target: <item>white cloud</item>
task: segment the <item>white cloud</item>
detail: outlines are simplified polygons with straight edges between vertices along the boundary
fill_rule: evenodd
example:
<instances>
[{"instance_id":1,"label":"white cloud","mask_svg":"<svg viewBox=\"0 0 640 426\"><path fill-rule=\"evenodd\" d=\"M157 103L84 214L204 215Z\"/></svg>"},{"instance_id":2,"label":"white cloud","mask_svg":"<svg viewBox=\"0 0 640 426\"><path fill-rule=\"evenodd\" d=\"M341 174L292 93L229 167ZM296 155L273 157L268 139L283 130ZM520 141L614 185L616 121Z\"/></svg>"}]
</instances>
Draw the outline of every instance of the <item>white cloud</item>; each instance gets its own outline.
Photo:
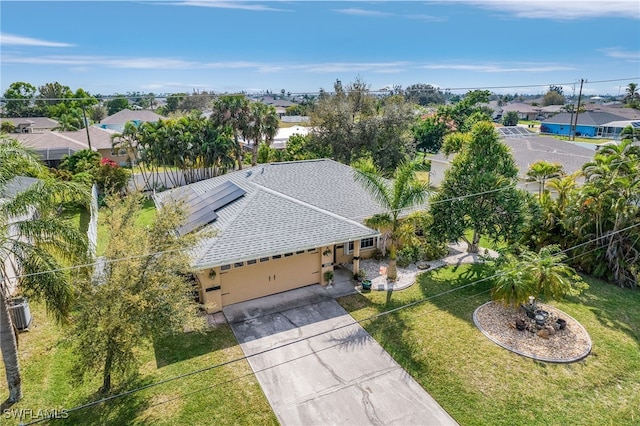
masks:
<instances>
[{"instance_id":1,"label":"white cloud","mask_svg":"<svg viewBox=\"0 0 640 426\"><path fill-rule=\"evenodd\" d=\"M229 1L207 0L186 0L186 1L167 3L160 3L163 4L167 4L179 6L205 7L212 8L232 9L252 11L288 12L291 12L291 10L276 8L251 2Z\"/></svg>"},{"instance_id":2,"label":"white cloud","mask_svg":"<svg viewBox=\"0 0 640 426\"><path fill-rule=\"evenodd\" d=\"M430 22L440 21L444 21L444 18L423 14L397 14L391 13L368 9L352 8L345 9L333 9L333 11L338 13L357 16L376 17L397 17L407 19L420 20Z\"/></svg>"},{"instance_id":3,"label":"white cloud","mask_svg":"<svg viewBox=\"0 0 640 426\"><path fill-rule=\"evenodd\" d=\"M623 59L627 60L631 62L636 62L640 61L640 51L630 51L616 47L612 48L608 48L600 50L605 53L606 56L613 58L619 59Z\"/></svg>"},{"instance_id":4,"label":"white cloud","mask_svg":"<svg viewBox=\"0 0 640 426\"><path fill-rule=\"evenodd\" d=\"M577 68L562 65L525 63L504 63L502 64L430 64L422 66L422 68L436 70L449 70L472 71L487 73L494 73L529 72L546 72L569 71Z\"/></svg>"},{"instance_id":5,"label":"white cloud","mask_svg":"<svg viewBox=\"0 0 640 426\"><path fill-rule=\"evenodd\" d=\"M199 65L199 63L167 58L153 58L141 57L137 58L119 57L83 56L77 56L51 55L53 56L4 57L2 62L9 63L16 63L46 65L65 65L72 66L76 68L85 66L130 69L188 69Z\"/></svg>"},{"instance_id":6,"label":"white cloud","mask_svg":"<svg viewBox=\"0 0 640 426\"><path fill-rule=\"evenodd\" d=\"M596 0L470 0L461 0L461 2L488 9L510 13L521 18L562 20L570 20L601 17L608 17L640 19L640 8L637 0L610 0L606 1Z\"/></svg>"},{"instance_id":7,"label":"white cloud","mask_svg":"<svg viewBox=\"0 0 640 426\"><path fill-rule=\"evenodd\" d=\"M43 40L27 37L4 33L0 33L0 45L5 46L13 45L14 46L26 46L49 47L70 47L75 45L72 44Z\"/></svg>"},{"instance_id":8,"label":"white cloud","mask_svg":"<svg viewBox=\"0 0 640 426\"><path fill-rule=\"evenodd\" d=\"M334 9L333 11L343 14L361 16L370 16L375 17L390 16L394 16L393 14L374 10L354 8L350 8L346 9Z\"/></svg>"},{"instance_id":9,"label":"white cloud","mask_svg":"<svg viewBox=\"0 0 640 426\"><path fill-rule=\"evenodd\" d=\"M203 84L184 83L178 82L164 82L162 83L153 83L141 85L140 87L145 90L152 90L157 91L161 89L170 89L174 90L179 89L207 89L208 87L207 85Z\"/></svg>"}]
</instances>

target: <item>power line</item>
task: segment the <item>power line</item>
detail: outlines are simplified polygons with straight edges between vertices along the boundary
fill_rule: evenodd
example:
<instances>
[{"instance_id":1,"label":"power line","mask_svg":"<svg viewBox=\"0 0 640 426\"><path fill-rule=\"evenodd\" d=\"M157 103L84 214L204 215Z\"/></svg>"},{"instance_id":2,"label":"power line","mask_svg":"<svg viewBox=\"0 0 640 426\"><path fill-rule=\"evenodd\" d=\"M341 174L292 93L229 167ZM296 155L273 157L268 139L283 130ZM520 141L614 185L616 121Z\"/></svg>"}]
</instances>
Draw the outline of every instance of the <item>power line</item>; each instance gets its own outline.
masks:
<instances>
[{"instance_id":1,"label":"power line","mask_svg":"<svg viewBox=\"0 0 640 426\"><path fill-rule=\"evenodd\" d=\"M207 97L214 98L227 95L264 96L282 96L277 93L271 93L267 94L262 92L250 93L242 92L232 93L212 91L208 93L168 93L160 94L146 93L127 95L99 95L79 98L73 97L58 98L54 97L39 97L35 96L30 98L15 98L1 97L0 101L93 101L91 100L104 101L122 99L132 100L133 99L141 99L145 100L156 99L166 99L172 97L181 97L185 98L202 97ZM490 86L450 87L439 87L433 86L434 91L444 91L479 90L502 89L514 89L542 87L572 85L576 83L574 80L570 82L518 85ZM598 84L612 82L629 81L640 80L639 76L633 77L589 81L585 80L585 84ZM321 91L314 91L287 92L289 96L319 95L320 93L332 94L336 92L319 90ZM388 94L388 90L367 90L367 93L376 94Z\"/></svg>"},{"instance_id":2,"label":"power line","mask_svg":"<svg viewBox=\"0 0 640 426\"><path fill-rule=\"evenodd\" d=\"M143 390L188 377L228 365L286 347L339 330L359 324L366 321L370 321L434 299L475 285L503 275L512 270L504 271L479 279L458 287L441 292L435 295L429 296L400 306L386 311L381 312L359 320L354 319L353 323L346 324L318 333L257 352L253 354L247 355L217 364L172 377L129 390L66 410L67 413L81 410L118 398L142 391ZM565 260L571 260L585 255L600 248L596 248L572 257ZM50 419L41 419L28 423L27 425L39 423ZM467 296L467 298L474 297L491 290L485 290L474 295ZM559 252L563 253L581 246L578 245ZM289 359L280 364L285 364L296 359ZM454 301L452 305L458 303L465 298ZM241 378L235 378L229 381L235 381ZM333 346L335 346L346 343L341 342ZM347 339L347 342L356 338ZM426 313L436 312L434 310ZM633 226L639 226L639 223ZM208 387L203 391L212 387Z\"/></svg>"}]
</instances>

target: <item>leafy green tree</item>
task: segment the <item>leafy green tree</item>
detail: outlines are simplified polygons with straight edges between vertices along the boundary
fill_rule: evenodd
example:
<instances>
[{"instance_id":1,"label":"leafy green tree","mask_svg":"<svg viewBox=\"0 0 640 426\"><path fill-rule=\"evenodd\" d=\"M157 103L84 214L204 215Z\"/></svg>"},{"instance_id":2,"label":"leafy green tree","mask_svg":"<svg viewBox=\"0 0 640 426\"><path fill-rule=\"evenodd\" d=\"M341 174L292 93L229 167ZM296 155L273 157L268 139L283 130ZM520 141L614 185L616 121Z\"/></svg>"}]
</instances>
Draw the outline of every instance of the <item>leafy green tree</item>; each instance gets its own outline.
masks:
<instances>
[{"instance_id":1,"label":"leafy green tree","mask_svg":"<svg viewBox=\"0 0 640 426\"><path fill-rule=\"evenodd\" d=\"M546 190L546 182L551 179L560 177L564 175L563 166L558 163L550 163L542 160L538 160L530 165L526 175L527 175L528 180L538 182L539 184L539 197L542 197L543 192Z\"/></svg>"},{"instance_id":2,"label":"leafy green tree","mask_svg":"<svg viewBox=\"0 0 640 426\"><path fill-rule=\"evenodd\" d=\"M66 265L85 262L88 246L86 235L58 213L64 202L76 202L88 206L90 195L86 188L74 183L58 181L50 178L35 154L22 146L16 140L3 137L0 143L0 195L4 198L0 204L0 260L0 315L0 346L9 390L8 403L15 403L22 398L22 383L18 357L17 336L14 332L14 324L7 308L12 288L15 284L22 294L33 299L43 300L48 312L60 323L66 322L73 301L72 280L78 278L75 272L61 270ZM8 185L16 177L28 174L41 177L40 181L11 197L4 195Z\"/></svg>"},{"instance_id":3,"label":"leafy green tree","mask_svg":"<svg viewBox=\"0 0 640 426\"><path fill-rule=\"evenodd\" d=\"M111 99L105 102L105 107L106 105L108 115L112 115L122 110L129 108L129 101L124 95L120 94L115 94Z\"/></svg>"},{"instance_id":4,"label":"leafy green tree","mask_svg":"<svg viewBox=\"0 0 640 426\"><path fill-rule=\"evenodd\" d=\"M416 172L426 170L425 165L413 162L403 163L394 171L392 183L385 179L381 170L375 166L371 160L362 160L355 164L355 177L381 206L385 209L386 213L376 215L366 221L366 225L388 232L389 258L387 277L392 280L397 279L397 268L396 264L398 244L402 238L402 228L401 219L403 215L407 214L408 210L423 203L428 195L428 184L417 179Z\"/></svg>"},{"instance_id":5,"label":"leafy green tree","mask_svg":"<svg viewBox=\"0 0 640 426\"><path fill-rule=\"evenodd\" d=\"M538 253L527 251L521 253L520 258L508 257L497 271L497 276L492 292L493 300L500 300L503 304L517 307L526 302L529 296L533 296L537 298L541 296L548 300L559 300L566 296L577 296L588 286L576 272L573 268L566 264L567 257L556 244L542 248Z\"/></svg>"},{"instance_id":6,"label":"leafy green tree","mask_svg":"<svg viewBox=\"0 0 640 426\"><path fill-rule=\"evenodd\" d=\"M468 132L472 128L474 124L480 121L486 120L487 118L477 120L483 115L488 115L488 111L483 110L480 104L489 102L490 92L486 90L475 90L469 92L458 102L452 105L447 105L439 107L438 112L438 116L442 117L447 122L452 122L452 129L462 132ZM475 113L481 113L480 117L477 115L474 116ZM473 116L473 119L469 119Z\"/></svg>"},{"instance_id":7,"label":"leafy green tree","mask_svg":"<svg viewBox=\"0 0 640 426\"><path fill-rule=\"evenodd\" d=\"M87 110L87 113L89 118L92 122L97 123L101 122L107 115L107 110L104 106L96 105Z\"/></svg>"},{"instance_id":8,"label":"leafy green tree","mask_svg":"<svg viewBox=\"0 0 640 426\"><path fill-rule=\"evenodd\" d=\"M192 297L189 266L191 262L187 251L199 241L200 234L196 233L180 236L174 230L184 222L186 212L178 205L168 205L159 209L151 225L143 227L136 224L141 208L141 198L137 195L130 195L121 199L112 197L107 198L107 209L105 213L105 222L111 233L105 252L106 266L94 274L92 279L83 280L79 284L73 330L69 334L77 357L75 373L79 377L97 373L102 376L101 394L110 392L113 375L128 373L137 365L136 349L142 346L152 344L154 339L173 333L182 333L185 329L198 330L204 327L203 319L197 315L197 306Z\"/></svg>"},{"instance_id":9,"label":"leafy green tree","mask_svg":"<svg viewBox=\"0 0 640 426\"><path fill-rule=\"evenodd\" d=\"M494 241L515 239L519 234L524 221L524 199L522 193L515 187L518 171L508 147L501 143L491 122L481 122L474 126L470 135L457 138L462 140L459 151L453 159L439 190L430 201L434 232L445 241L463 240L468 244L467 252L478 252L478 246L481 235L486 235ZM473 232L470 240L465 235L467 229Z\"/></svg>"},{"instance_id":10,"label":"leafy green tree","mask_svg":"<svg viewBox=\"0 0 640 426\"><path fill-rule=\"evenodd\" d=\"M443 145L444 138L449 131L449 128L442 118L435 115L430 115L418 120L412 129L416 143L416 149L424 154L429 153L437 153Z\"/></svg>"},{"instance_id":11,"label":"leafy green tree","mask_svg":"<svg viewBox=\"0 0 640 426\"><path fill-rule=\"evenodd\" d=\"M411 106L399 95L389 96L380 101L369 93L369 87L362 80L358 79L344 87L340 81L335 82L333 95L322 91L312 115L313 136L310 142L310 149L315 152L329 151L330 156L336 160L348 164L362 157L371 156L378 167L383 168L387 173L391 173L397 165L411 156L414 150L414 144L411 132L414 116Z\"/></svg>"},{"instance_id":12,"label":"leafy green tree","mask_svg":"<svg viewBox=\"0 0 640 426\"><path fill-rule=\"evenodd\" d=\"M566 100L563 94L563 88L560 86L555 86L551 85L547 93L543 97L542 102L542 106L557 105L564 105Z\"/></svg>"},{"instance_id":13,"label":"leafy green tree","mask_svg":"<svg viewBox=\"0 0 640 426\"><path fill-rule=\"evenodd\" d=\"M89 149L84 149L75 152L70 156L65 156L59 166L60 169L69 171L73 174L84 172L88 172L93 176L96 172L100 164L101 155L97 152Z\"/></svg>"},{"instance_id":14,"label":"leafy green tree","mask_svg":"<svg viewBox=\"0 0 640 426\"><path fill-rule=\"evenodd\" d=\"M33 103L36 93L36 87L28 83L22 82L13 82L2 95L5 100L4 110L7 117L27 117L35 115L35 111Z\"/></svg>"},{"instance_id":15,"label":"leafy green tree","mask_svg":"<svg viewBox=\"0 0 640 426\"><path fill-rule=\"evenodd\" d=\"M73 97L73 93L69 86L62 85L58 82L51 82L38 87L38 94L35 102L38 109L44 115L48 114L49 107L62 103L66 99ZM50 114L46 116L53 117Z\"/></svg>"},{"instance_id":16,"label":"leafy green tree","mask_svg":"<svg viewBox=\"0 0 640 426\"><path fill-rule=\"evenodd\" d=\"M310 151L308 146L311 136L307 135L305 136L298 134L294 134L288 139L283 158L284 161L294 161L310 159L315 158L322 158L320 157L316 157L312 151Z\"/></svg>"},{"instance_id":17,"label":"leafy green tree","mask_svg":"<svg viewBox=\"0 0 640 426\"><path fill-rule=\"evenodd\" d=\"M503 120L502 124L505 126L516 126L520 120L516 111L509 111L503 116Z\"/></svg>"},{"instance_id":18,"label":"leafy green tree","mask_svg":"<svg viewBox=\"0 0 640 426\"><path fill-rule=\"evenodd\" d=\"M167 97L166 102L166 113L176 112L180 110L180 105L189 94L183 93L176 93L178 94L173 94Z\"/></svg>"},{"instance_id":19,"label":"leafy green tree","mask_svg":"<svg viewBox=\"0 0 640 426\"><path fill-rule=\"evenodd\" d=\"M429 84L417 83L409 86L403 91L408 101L414 102L420 105L425 106L445 103L445 97L443 92L439 89Z\"/></svg>"}]
</instances>

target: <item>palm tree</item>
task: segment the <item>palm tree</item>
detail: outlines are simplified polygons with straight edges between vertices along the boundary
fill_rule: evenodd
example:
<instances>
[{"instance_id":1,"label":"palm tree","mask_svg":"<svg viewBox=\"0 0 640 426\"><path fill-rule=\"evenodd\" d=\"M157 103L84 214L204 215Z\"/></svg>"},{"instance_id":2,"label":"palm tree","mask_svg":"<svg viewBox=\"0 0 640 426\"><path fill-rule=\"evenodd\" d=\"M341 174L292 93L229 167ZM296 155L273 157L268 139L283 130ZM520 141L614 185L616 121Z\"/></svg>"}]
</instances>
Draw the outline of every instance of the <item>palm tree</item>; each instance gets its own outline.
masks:
<instances>
[{"instance_id":1,"label":"palm tree","mask_svg":"<svg viewBox=\"0 0 640 426\"><path fill-rule=\"evenodd\" d=\"M419 181L416 177L416 171L425 171L425 166L419 163L409 162L400 164L394 173L392 183L384 178L381 171L370 160L358 162L355 166L355 177L381 206L387 211L375 216L366 222L377 229L388 233L389 251L389 262L387 274L388 278L394 281L397 277L397 269L396 265L397 249L403 234L403 231L400 218L412 208L424 202L428 194L428 183Z\"/></svg>"},{"instance_id":2,"label":"palm tree","mask_svg":"<svg viewBox=\"0 0 640 426\"><path fill-rule=\"evenodd\" d=\"M551 163L541 160L531 164L527 172L527 180L534 181L539 183L539 197L540 199L546 188L546 181L550 179L557 178L564 175L563 166L557 163Z\"/></svg>"},{"instance_id":3,"label":"palm tree","mask_svg":"<svg viewBox=\"0 0 640 426\"><path fill-rule=\"evenodd\" d=\"M630 103L635 100L639 98L640 98L640 94L638 92L638 84L636 83L629 83L626 88L625 92L626 94L624 100L625 98L626 103Z\"/></svg>"},{"instance_id":4,"label":"palm tree","mask_svg":"<svg viewBox=\"0 0 640 426\"><path fill-rule=\"evenodd\" d=\"M69 274L60 270L63 266L86 259L88 245L86 236L76 227L60 216L59 209L64 201L81 202L88 206L89 191L76 183L62 182L47 178L44 166L40 164L35 154L22 146L15 140L4 137L0 141L0 197L5 197L0 203L0 291L0 348L5 366L9 395L7 402L14 403L22 398L21 378L17 350L17 338L8 305L13 288L17 287L24 295L44 300L47 310L58 322L64 322L67 317L72 300L72 291ZM23 190L9 194L7 190L18 176L28 173L43 179Z\"/></svg>"},{"instance_id":5,"label":"palm tree","mask_svg":"<svg viewBox=\"0 0 640 426\"><path fill-rule=\"evenodd\" d=\"M244 136L248 139L253 140L252 153L252 166L257 165L258 149L259 145L263 140L269 147L278 130L279 118L274 107L260 102L252 102L250 105L250 112L249 121L243 132Z\"/></svg>"},{"instance_id":6,"label":"palm tree","mask_svg":"<svg viewBox=\"0 0 640 426\"><path fill-rule=\"evenodd\" d=\"M232 130L234 140L236 160L238 165L239 170L242 170L242 146L240 145L239 138L242 132L249 120L249 100L243 95L224 95L215 100L212 107L211 121L220 126L229 126Z\"/></svg>"},{"instance_id":7,"label":"palm tree","mask_svg":"<svg viewBox=\"0 0 640 426\"><path fill-rule=\"evenodd\" d=\"M533 296L537 298L541 295L548 299L558 300L568 295L577 295L587 286L573 268L564 263L567 257L556 244L541 248L539 253L527 251L522 253L520 259L513 258L503 261L503 266L499 268L492 292L493 299L501 301L506 305L517 307L526 302L529 296Z\"/></svg>"}]
</instances>

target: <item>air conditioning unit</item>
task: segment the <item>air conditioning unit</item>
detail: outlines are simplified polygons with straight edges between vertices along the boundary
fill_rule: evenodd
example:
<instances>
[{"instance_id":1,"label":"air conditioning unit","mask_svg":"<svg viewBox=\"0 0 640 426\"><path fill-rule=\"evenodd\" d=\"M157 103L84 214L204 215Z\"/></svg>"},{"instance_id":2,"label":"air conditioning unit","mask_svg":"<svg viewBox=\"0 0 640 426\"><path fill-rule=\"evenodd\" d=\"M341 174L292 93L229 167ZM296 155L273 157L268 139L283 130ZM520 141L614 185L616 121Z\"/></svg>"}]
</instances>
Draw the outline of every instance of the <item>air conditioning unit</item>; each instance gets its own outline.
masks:
<instances>
[{"instance_id":1,"label":"air conditioning unit","mask_svg":"<svg viewBox=\"0 0 640 426\"><path fill-rule=\"evenodd\" d=\"M9 303L9 312L12 318L14 324L18 330L26 330L30 325L32 318L30 311L29 304L27 298L23 297L18 297L13 299Z\"/></svg>"}]
</instances>

